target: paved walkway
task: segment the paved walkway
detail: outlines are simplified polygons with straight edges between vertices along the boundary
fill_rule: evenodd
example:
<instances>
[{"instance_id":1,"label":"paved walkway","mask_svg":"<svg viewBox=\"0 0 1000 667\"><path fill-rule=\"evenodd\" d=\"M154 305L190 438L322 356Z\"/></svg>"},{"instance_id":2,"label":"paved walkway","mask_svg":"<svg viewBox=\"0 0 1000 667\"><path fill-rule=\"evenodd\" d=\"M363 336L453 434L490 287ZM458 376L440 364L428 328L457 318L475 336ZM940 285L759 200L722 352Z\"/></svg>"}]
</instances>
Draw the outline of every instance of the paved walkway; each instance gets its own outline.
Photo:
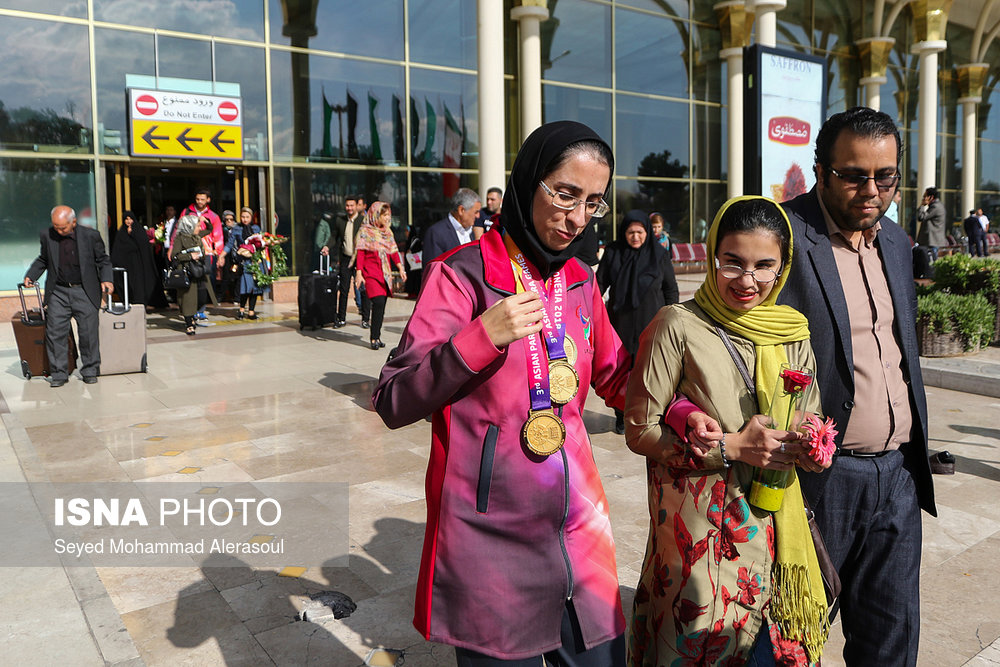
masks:
<instances>
[{"instance_id":1,"label":"paved walkway","mask_svg":"<svg viewBox=\"0 0 1000 667\"><path fill-rule=\"evenodd\" d=\"M10 327L0 328L0 487L24 490L25 482L194 481L206 486L272 482L342 482L349 494L345 556L334 548L338 520L316 523L314 537L330 541L330 560L300 572L282 571L282 567L200 567L198 561L175 567L58 567L6 566L0 584L0 654L5 665L336 665L389 664L401 651L407 667L455 664L450 648L424 642L411 627L413 595L424 524L423 480L429 445L429 424L422 422L389 432L367 404L386 351L372 352L356 319L342 330L298 331L294 304L266 304L261 322L234 322L220 309L193 339L182 334L179 319L153 315L149 321L149 373L105 377L91 387L74 376L66 387L51 389L42 379L22 379ZM997 398L929 387L932 449L948 449L958 457L957 475L936 478L939 518L924 518L923 619L920 664L935 667L1000 663L1000 605L995 576L1000 565L1000 433ZM647 540L644 465L612 432L612 412L592 398L585 414L612 511L623 597L628 608ZM296 621L314 591L335 590L352 597L358 609L340 620L329 614ZM972 357L926 362L949 369L941 378L984 377L1000 368L1000 353L993 349ZM20 544L19 527L39 519L43 509L30 499L5 505L7 545ZM391 299L384 338L390 347L397 341L413 303ZM841 642L836 628L823 664L838 665Z\"/></svg>"}]
</instances>

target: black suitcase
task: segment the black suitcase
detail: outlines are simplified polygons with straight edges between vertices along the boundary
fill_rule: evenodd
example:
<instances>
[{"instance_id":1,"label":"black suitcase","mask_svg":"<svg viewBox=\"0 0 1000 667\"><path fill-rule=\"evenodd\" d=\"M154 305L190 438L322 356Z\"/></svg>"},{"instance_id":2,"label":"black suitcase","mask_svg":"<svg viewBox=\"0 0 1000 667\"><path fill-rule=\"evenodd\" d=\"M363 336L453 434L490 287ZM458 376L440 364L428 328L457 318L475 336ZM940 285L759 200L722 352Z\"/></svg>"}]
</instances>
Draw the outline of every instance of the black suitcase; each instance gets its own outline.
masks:
<instances>
[{"instance_id":1,"label":"black suitcase","mask_svg":"<svg viewBox=\"0 0 1000 667\"><path fill-rule=\"evenodd\" d=\"M298 283L298 303L300 330L308 328L321 328L336 321L337 311L338 274L331 271L329 256L320 256L320 271L300 276Z\"/></svg>"},{"instance_id":2,"label":"black suitcase","mask_svg":"<svg viewBox=\"0 0 1000 667\"><path fill-rule=\"evenodd\" d=\"M915 245L912 249L912 256L914 279L933 279L933 269L932 265L933 259L933 252L930 247L921 245Z\"/></svg>"},{"instance_id":3,"label":"black suitcase","mask_svg":"<svg viewBox=\"0 0 1000 667\"><path fill-rule=\"evenodd\" d=\"M46 376L50 374L49 363L45 341L46 324L44 308L40 289L37 282L34 286L38 302L38 310L28 310L23 293L24 286L22 282L18 287L22 310L14 315L11 322L16 341L21 370L24 377L30 380L32 376ZM69 348L68 365L68 373L72 373L76 366L77 353L74 338L71 330L67 343Z\"/></svg>"}]
</instances>

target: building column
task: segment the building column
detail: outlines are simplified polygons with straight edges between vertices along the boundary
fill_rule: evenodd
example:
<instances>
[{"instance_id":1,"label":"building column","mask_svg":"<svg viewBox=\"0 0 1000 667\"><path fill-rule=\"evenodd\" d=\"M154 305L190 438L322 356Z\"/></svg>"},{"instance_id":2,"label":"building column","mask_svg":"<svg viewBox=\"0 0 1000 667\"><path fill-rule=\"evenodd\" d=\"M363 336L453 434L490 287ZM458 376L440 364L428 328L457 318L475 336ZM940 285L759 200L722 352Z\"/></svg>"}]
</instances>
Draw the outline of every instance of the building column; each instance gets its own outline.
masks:
<instances>
[{"instance_id":1,"label":"building column","mask_svg":"<svg viewBox=\"0 0 1000 667\"><path fill-rule=\"evenodd\" d=\"M989 63L971 63L957 67L960 95L958 101L962 106L963 115L962 138L963 145L962 184L961 198L962 204L961 212L964 217L970 209L978 208L975 201L976 179L976 170L978 162L977 142L978 124L977 113L989 67Z\"/></svg>"},{"instance_id":2,"label":"building column","mask_svg":"<svg viewBox=\"0 0 1000 667\"><path fill-rule=\"evenodd\" d=\"M910 52L919 55L918 142L917 184L919 196L928 188L936 185L936 145L938 90L938 54L947 48L945 33L948 15L953 0L915 0L908 5L912 11L915 40Z\"/></svg>"},{"instance_id":3,"label":"building column","mask_svg":"<svg viewBox=\"0 0 1000 667\"><path fill-rule=\"evenodd\" d=\"M728 103L727 122L728 129L727 148L728 173L727 194L729 198L744 194L744 156L743 149L744 139L743 124L744 120L743 71L743 48L748 44L750 31L753 23L753 13L748 13L743 0L729 0L713 6L719 22L723 48L719 52L719 57L726 62Z\"/></svg>"},{"instance_id":4,"label":"building column","mask_svg":"<svg viewBox=\"0 0 1000 667\"><path fill-rule=\"evenodd\" d=\"M511 19L519 23L519 84L521 137L522 143L542 122L541 63L540 22L550 17L546 0L520 0L520 4L511 9Z\"/></svg>"},{"instance_id":5,"label":"building column","mask_svg":"<svg viewBox=\"0 0 1000 667\"><path fill-rule=\"evenodd\" d=\"M486 190L490 187L505 187L505 118L503 50L504 46L503 33L505 23L502 0L478 0L477 25L478 63L479 184L482 201L486 202Z\"/></svg>"},{"instance_id":6,"label":"building column","mask_svg":"<svg viewBox=\"0 0 1000 667\"><path fill-rule=\"evenodd\" d=\"M786 7L786 0L751 0L746 8L754 14L757 26L756 42L763 46L776 47L776 13Z\"/></svg>"},{"instance_id":7,"label":"building column","mask_svg":"<svg viewBox=\"0 0 1000 667\"><path fill-rule=\"evenodd\" d=\"M865 87L865 100L868 107L880 111L880 87L887 82L886 74L889 55L895 42L895 38L887 37L871 37L857 40L855 43L859 50L863 76L859 83Z\"/></svg>"}]
</instances>

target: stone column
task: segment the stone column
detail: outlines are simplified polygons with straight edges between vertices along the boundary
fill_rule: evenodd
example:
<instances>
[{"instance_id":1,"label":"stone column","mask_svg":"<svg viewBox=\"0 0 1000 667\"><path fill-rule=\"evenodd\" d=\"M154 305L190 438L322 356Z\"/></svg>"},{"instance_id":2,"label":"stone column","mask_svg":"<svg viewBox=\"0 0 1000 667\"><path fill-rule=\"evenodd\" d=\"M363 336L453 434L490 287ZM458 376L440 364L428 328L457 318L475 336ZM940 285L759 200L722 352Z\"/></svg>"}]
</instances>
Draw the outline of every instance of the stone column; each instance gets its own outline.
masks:
<instances>
[{"instance_id":1,"label":"stone column","mask_svg":"<svg viewBox=\"0 0 1000 667\"><path fill-rule=\"evenodd\" d=\"M478 97L479 183L482 202L486 202L486 190L492 186L505 187L505 118L503 49L504 49L503 33L505 21L502 0L478 0L477 25L478 55Z\"/></svg>"},{"instance_id":2,"label":"stone column","mask_svg":"<svg viewBox=\"0 0 1000 667\"><path fill-rule=\"evenodd\" d=\"M776 47L776 12L786 8L786 0L751 0L747 5L747 10L752 12L755 16L757 27L756 41L763 46Z\"/></svg>"},{"instance_id":3,"label":"stone column","mask_svg":"<svg viewBox=\"0 0 1000 667\"><path fill-rule=\"evenodd\" d=\"M976 177L976 169L978 161L977 146L978 121L977 116L977 105L981 102L984 85L989 67L989 63L971 63L957 67L960 95L958 102L962 104L963 118L963 141L962 188L961 197L962 205L961 212L964 217L970 209L978 208L975 201Z\"/></svg>"},{"instance_id":4,"label":"stone column","mask_svg":"<svg viewBox=\"0 0 1000 667\"><path fill-rule=\"evenodd\" d=\"M728 108L727 118L728 132L727 156L728 160L728 176L727 193L729 198L744 194L744 156L743 149L744 139L743 124L744 120L743 87L743 48L748 44L750 31L753 23L753 14L748 13L742 0L727 0L713 6L719 21L723 47L719 53L720 58L726 61L727 74Z\"/></svg>"},{"instance_id":5,"label":"stone column","mask_svg":"<svg viewBox=\"0 0 1000 667\"><path fill-rule=\"evenodd\" d=\"M519 85L521 138L522 142L531 132L542 124L541 63L540 22L550 17L546 0L520 0L519 5L511 9L511 20L519 22Z\"/></svg>"},{"instance_id":6,"label":"stone column","mask_svg":"<svg viewBox=\"0 0 1000 667\"><path fill-rule=\"evenodd\" d=\"M865 87L865 98L867 106L876 110L880 110L880 86L887 82L886 74L889 54L895 42L895 38L887 37L871 37L857 40L855 43L859 50L863 75L859 82Z\"/></svg>"},{"instance_id":7,"label":"stone column","mask_svg":"<svg viewBox=\"0 0 1000 667\"><path fill-rule=\"evenodd\" d=\"M954 0L914 0L909 6L912 12L916 40L910 51L919 55L918 125L918 196L936 184L936 145L938 90L938 53L946 49L945 32L949 10Z\"/></svg>"}]
</instances>

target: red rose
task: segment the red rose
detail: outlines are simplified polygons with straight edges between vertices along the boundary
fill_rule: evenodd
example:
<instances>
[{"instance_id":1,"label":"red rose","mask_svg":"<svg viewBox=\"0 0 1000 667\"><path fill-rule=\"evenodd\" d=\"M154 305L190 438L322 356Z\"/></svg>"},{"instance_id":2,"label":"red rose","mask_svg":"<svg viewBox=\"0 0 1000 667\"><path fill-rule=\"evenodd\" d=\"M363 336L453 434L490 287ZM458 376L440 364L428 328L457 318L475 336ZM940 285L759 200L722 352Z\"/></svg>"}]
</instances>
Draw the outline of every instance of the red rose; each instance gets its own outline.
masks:
<instances>
[{"instance_id":1,"label":"red rose","mask_svg":"<svg viewBox=\"0 0 1000 667\"><path fill-rule=\"evenodd\" d=\"M784 384L784 391L787 393L798 394L802 393L804 389L812 383L813 377L810 373L798 371L790 369L784 369L780 374Z\"/></svg>"}]
</instances>

